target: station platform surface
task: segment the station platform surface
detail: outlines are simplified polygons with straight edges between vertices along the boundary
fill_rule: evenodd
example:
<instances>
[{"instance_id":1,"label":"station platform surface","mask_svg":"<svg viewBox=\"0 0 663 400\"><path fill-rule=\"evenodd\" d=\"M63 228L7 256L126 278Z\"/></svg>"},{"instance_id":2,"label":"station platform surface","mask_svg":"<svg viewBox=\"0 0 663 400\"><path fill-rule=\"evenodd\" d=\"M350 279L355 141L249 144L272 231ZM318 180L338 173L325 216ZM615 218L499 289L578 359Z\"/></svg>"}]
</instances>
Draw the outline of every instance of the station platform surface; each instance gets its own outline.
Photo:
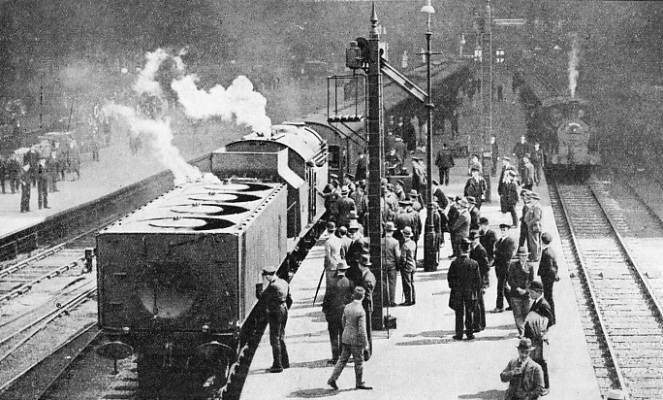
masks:
<instances>
[{"instance_id":1,"label":"station platform surface","mask_svg":"<svg viewBox=\"0 0 663 400\"><path fill-rule=\"evenodd\" d=\"M8 180L5 184L5 194L0 194L0 238L39 223L56 214L97 199L140 181L167 169L159 161L152 147L144 142L142 147L136 155L131 154L127 137L124 131L118 128L114 133L110 146L101 147L99 161L92 161L91 153L81 153L80 179L72 180L76 175L68 175L64 181L57 182L57 192L48 193L48 201L49 209L39 209L37 187L31 188L30 213L20 213L20 204L21 194L20 189L12 195ZM188 132L175 136L173 142L185 159L189 160L210 152L224 145L231 137L205 131L192 134Z\"/></svg>"},{"instance_id":2,"label":"station platform surface","mask_svg":"<svg viewBox=\"0 0 663 400\"><path fill-rule=\"evenodd\" d=\"M313 247L291 282L291 291L294 301L286 328L286 342L292 367L276 374L266 372L273 362L268 332L264 335L255 356L241 396L242 400L323 398L404 399L503 399L508 384L500 381L499 375L509 361L517 356L517 333L512 312L487 313L487 327L471 341L453 341L455 314L448 306L449 292L446 274L451 262L447 257L452 253L448 233L446 239L447 246L441 249L440 264L436 272L424 272L420 269L415 275L417 301L415 306L390 308L384 312L397 317L397 329L373 332L373 356L364 366L364 381L375 390L362 392L355 389L353 365L348 364L337 382L340 390L333 390L326 383L334 368L326 363L332 357L327 326L321 306L324 295L324 282L314 305L313 300L324 262L324 237ZM544 214L543 228L554 235L553 247L558 255L560 281L556 283L554 292L557 322L548 332L549 345L546 349L550 375L551 389L546 399L602 399L587 348L574 291L560 244L545 183L533 190L540 193ZM492 201L481 206L482 215L488 218L492 229L499 233L498 224L511 218L500 213L496 178L492 178ZM441 187L447 196L461 195L468 176L466 159L456 159L456 167L452 169L450 185ZM519 105L509 103L502 104L504 121L524 123ZM496 306L496 276L490 271L491 283L484 297L487 312ZM523 132L503 129L498 141L510 150ZM401 283L398 279L397 304L401 298ZM511 229L511 234L517 242L519 230Z\"/></svg>"}]
</instances>

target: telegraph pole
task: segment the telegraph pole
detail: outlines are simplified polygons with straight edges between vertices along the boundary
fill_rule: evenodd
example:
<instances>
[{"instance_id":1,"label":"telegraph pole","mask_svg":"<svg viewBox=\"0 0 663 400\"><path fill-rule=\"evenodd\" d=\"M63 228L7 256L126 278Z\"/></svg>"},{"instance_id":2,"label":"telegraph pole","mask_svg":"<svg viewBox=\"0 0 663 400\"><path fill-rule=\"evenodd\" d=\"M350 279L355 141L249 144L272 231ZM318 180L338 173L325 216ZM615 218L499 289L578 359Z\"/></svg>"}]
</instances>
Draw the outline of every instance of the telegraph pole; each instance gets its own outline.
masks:
<instances>
[{"instance_id":1,"label":"telegraph pole","mask_svg":"<svg viewBox=\"0 0 663 400\"><path fill-rule=\"evenodd\" d=\"M374 5L373 3L368 44L369 53L368 58L368 141L369 151L368 224L372 270L377 282L373 295L374 308L371 317L373 330L384 330L382 284L383 278L381 251L381 209L380 205L381 193L381 179L383 175L383 124L381 119L382 93L382 76L380 62L380 58L378 21Z\"/></svg>"}]
</instances>

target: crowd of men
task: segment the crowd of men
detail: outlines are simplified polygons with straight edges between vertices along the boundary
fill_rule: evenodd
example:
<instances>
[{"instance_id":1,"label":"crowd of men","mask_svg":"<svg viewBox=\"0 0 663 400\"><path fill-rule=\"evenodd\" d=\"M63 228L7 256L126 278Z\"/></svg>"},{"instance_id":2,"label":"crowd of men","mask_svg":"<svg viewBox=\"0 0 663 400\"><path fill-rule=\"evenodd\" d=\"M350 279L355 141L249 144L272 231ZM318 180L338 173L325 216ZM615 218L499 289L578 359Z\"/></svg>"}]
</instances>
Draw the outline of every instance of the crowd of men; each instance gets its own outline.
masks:
<instances>
[{"instance_id":1,"label":"crowd of men","mask_svg":"<svg viewBox=\"0 0 663 400\"><path fill-rule=\"evenodd\" d=\"M0 186L3 194L9 193L14 194L20 191L21 195L20 202L20 213L30 212L31 194L32 189L36 187L38 194L37 204L39 209L50 208L48 204L48 193L59 192L57 182L64 181L68 173L73 181L80 178L80 153L76 140L72 140L61 148L59 142L53 142L47 150L34 144L24 154L15 153L6 158L0 155Z\"/></svg>"},{"instance_id":2,"label":"crowd of men","mask_svg":"<svg viewBox=\"0 0 663 400\"><path fill-rule=\"evenodd\" d=\"M486 328L486 294L490 284L489 271L494 268L497 282L494 313L512 312L520 343L518 347L519 357L511 361L500 376L503 381L510 382L507 399L536 398L547 393L549 386L548 370L544 352L547 331L556 321L552 287L558 278L556 256L551 247L552 235L544 231L542 210L539 193L530 190L541 182L536 170L542 166L542 160L533 168L532 159L537 160L538 145L529 150L523 137L514 150L515 166L508 155L501 157L502 165L497 185L503 222L499 224L499 234L491 229L489 220L481 214L481 208L487 198L491 176L496 176L498 159L494 159L490 174L483 174L483 166L475 155L469 161L468 176L462 195L447 197L438 181L433 181L433 222L436 247L445 246L445 232L451 238L452 260L447 276L450 293L449 306L456 313L454 340L472 339ZM337 390L336 382L351 354L355 360L356 388L370 389L362 380L363 361L371 355L371 335L370 316L373 309L372 293L377 282L370 269L369 240L363 233L368 220L367 175L367 160L363 153L354 175L346 174L342 181L334 174L325 190L327 226L324 265L320 282L325 278L326 290L322 306L328 326L331 349L329 364L336 366L327 384ZM421 214L423 201L421 195L426 183L425 169L420 159L412 157L411 188L408 193L403 179L383 179L381 187L383 287L384 304L388 307L416 305L414 276L417 270L417 247L424 225ZM448 170L456 164L444 145L436 160L444 184L448 186ZM396 291L398 273L401 277L403 301L397 304ZM424 271L435 271L438 265L424 265ZM499 151L492 139L493 152ZM271 372L280 372L278 367Z\"/></svg>"}]
</instances>

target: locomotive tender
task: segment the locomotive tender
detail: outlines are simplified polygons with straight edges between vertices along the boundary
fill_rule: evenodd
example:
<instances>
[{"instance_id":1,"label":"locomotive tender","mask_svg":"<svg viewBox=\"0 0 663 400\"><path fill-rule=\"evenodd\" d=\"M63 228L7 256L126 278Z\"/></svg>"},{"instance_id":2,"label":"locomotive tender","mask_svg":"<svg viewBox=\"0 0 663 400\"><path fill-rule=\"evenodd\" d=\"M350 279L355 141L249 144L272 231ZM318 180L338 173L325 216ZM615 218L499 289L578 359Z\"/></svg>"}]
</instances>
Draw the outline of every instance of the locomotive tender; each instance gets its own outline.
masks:
<instances>
[{"instance_id":1,"label":"locomotive tender","mask_svg":"<svg viewBox=\"0 0 663 400\"><path fill-rule=\"evenodd\" d=\"M261 271L264 266L282 266L280 273L286 273L289 262L306 240L316 231L315 226L325 210L321 193L327 182L327 143L314 131L299 124L275 125L270 136L251 134L212 153L209 162L210 171L220 179L220 183L195 182L177 187L102 231L97 238L97 259L99 306L99 325L111 341L97 350L115 359L137 354L139 390L145 398L196 398L208 396L227 382L232 363L237 361L255 329L255 321L261 318L261 306L255 295L262 282Z\"/></svg>"}]
</instances>

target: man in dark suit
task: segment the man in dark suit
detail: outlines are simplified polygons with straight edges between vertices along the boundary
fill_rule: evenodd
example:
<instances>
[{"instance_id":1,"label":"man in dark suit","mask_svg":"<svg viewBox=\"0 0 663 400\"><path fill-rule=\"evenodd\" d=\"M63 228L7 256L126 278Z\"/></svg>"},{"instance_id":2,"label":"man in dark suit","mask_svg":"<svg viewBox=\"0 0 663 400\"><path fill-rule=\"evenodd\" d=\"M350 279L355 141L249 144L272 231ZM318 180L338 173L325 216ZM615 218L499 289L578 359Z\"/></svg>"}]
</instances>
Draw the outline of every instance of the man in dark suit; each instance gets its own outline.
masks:
<instances>
[{"instance_id":1,"label":"man in dark suit","mask_svg":"<svg viewBox=\"0 0 663 400\"><path fill-rule=\"evenodd\" d=\"M486 251L480 243L480 233L476 230L471 230L469 238L471 241L471 249L469 254L470 258L478 263L481 279L481 289L478 293L476 307L474 311L474 331L479 332L485 329L486 325L484 294L486 289L489 285L489 272L490 268L487 253Z\"/></svg>"},{"instance_id":2,"label":"man in dark suit","mask_svg":"<svg viewBox=\"0 0 663 400\"><path fill-rule=\"evenodd\" d=\"M509 293L505 290L505 286L508 276L508 269L516 247L515 241L510 236L510 229L511 225L507 224L500 224L501 237L495 242L494 249L494 262L495 272L497 279L497 293L496 308L492 311L495 312L500 313L504 311L504 298L506 298L509 309L511 308Z\"/></svg>"},{"instance_id":3,"label":"man in dark suit","mask_svg":"<svg viewBox=\"0 0 663 400\"><path fill-rule=\"evenodd\" d=\"M21 192L20 211L21 213L30 211L31 182L31 178L32 174L30 172L30 165L26 164L21 170L20 179Z\"/></svg>"},{"instance_id":4,"label":"man in dark suit","mask_svg":"<svg viewBox=\"0 0 663 400\"><path fill-rule=\"evenodd\" d=\"M473 313L480 289L481 291L481 278L478 263L469 257L470 242L469 239L465 239L460 248L460 254L458 258L451 263L447 276L449 288L451 289L449 303L449 307L455 311L455 333L453 340L462 340L463 334L463 324L468 341L474 339Z\"/></svg>"},{"instance_id":5,"label":"man in dark suit","mask_svg":"<svg viewBox=\"0 0 663 400\"><path fill-rule=\"evenodd\" d=\"M287 303L291 302L288 283L276 275L277 267L270 266L263 268L262 273L263 277L267 280L268 284L261 294L260 298L266 306L269 321L270 333L270 343L272 348L273 358L273 365L268 371L274 373L278 373L282 372L284 368L289 368L289 358L284 339L285 331L288 315L288 310Z\"/></svg>"},{"instance_id":6,"label":"man in dark suit","mask_svg":"<svg viewBox=\"0 0 663 400\"><path fill-rule=\"evenodd\" d=\"M541 240L543 245L543 249L539 266L538 274L541 278L543 286L543 293L545 299L550 305L554 316L555 314L555 309L553 295L553 286L555 282L559 281L557 259L556 254L550 246L553 238L551 234L545 231L541 236Z\"/></svg>"},{"instance_id":7,"label":"man in dark suit","mask_svg":"<svg viewBox=\"0 0 663 400\"><path fill-rule=\"evenodd\" d=\"M449 149L448 150L447 145L445 142L442 147L438 152L436 158L435 164L438 168L439 172L439 180L441 184L448 186L449 184L449 170L455 166L454 160Z\"/></svg>"},{"instance_id":8,"label":"man in dark suit","mask_svg":"<svg viewBox=\"0 0 663 400\"><path fill-rule=\"evenodd\" d=\"M348 362L350 355L354 357L354 364L357 389L371 390L373 387L366 386L363 380L363 372L364 350L368 349L369 345L366 326L367 317L362 304L366 290L359 286L354 289L353 296L353 301L344 308L342 319L343 328L342 341L342 349L340 357L331 376L327 382L333 389L338 389L336 382Z\"/></svg>"},{"instance_id":9,"label":"man in dark suit","mask_svg":"<svg viewBox=\"0 0 663 400\"><path fill-rule=\"evenodd\" d=\"M322 306L322 310L325 315L328 327L332 352L332 358L327 364L336 364L341 352L341 338L343 331L342 319L344 307L352 301L352 284L345 275L346 272L349 267L342 259L337 265L334 278L327 286Z\"/></svg>"},{"instance_id":10,"label":"man in dark suit","mask_svg":"<svg viewBox=\"0 0 663 400\"><path fill-rule=\"evenodd\" d=\"M529 296L533 302L525 321L525 337L530 339L534 348L531 354L532 359L542 367L544 378L544 385L547 390L550 387L548 369L543 349L545 342L545 336L549 328L555 324L555 318L551 308L543 296L543 285L538 281L532 281L528 290Z\"/></svg>"},{"instance_id":11,"label":"man in dark suit","mask_svg":"<svg viewBox=\"0 0 663 400\"><path fill-rule=\"evenodd\" d=\"M480 175L480 171L478 167L473 167L471 171L472 176L468 179L464 188L464 197L473 197L475 200L477 209L480 209L487 189L487 185L485 179Z\"/></svg>"},{"instance_id":12,"label":"man in dark suit","mask_svg":"<svg viewBox=\"0 0 663 400\"><path fill-rule=\"evenodd\" d=\"M404 298L405 296L405 301L400 305L405 306L410 306L416 304L416 293L414 285L414 275L416 271L416 242L412 240L413 234L411 227L405 227L402 231L404 242L401 247L401 252L400 269Z\"/></svg>"},{"instance_id":13,"label":"man in dark suit","mask_svg":"<svg viewBox=\"0 0 663 400\"><path fill-rule=\"evenodd\" d=\"M495 232L489 227L489 220L485 217L480 217L479 222L479 226L480 242L486 251L489 261L489 265L492 265L494 258L494 245L497 240L497 236Z\"/></svg>"}]
</instances>

